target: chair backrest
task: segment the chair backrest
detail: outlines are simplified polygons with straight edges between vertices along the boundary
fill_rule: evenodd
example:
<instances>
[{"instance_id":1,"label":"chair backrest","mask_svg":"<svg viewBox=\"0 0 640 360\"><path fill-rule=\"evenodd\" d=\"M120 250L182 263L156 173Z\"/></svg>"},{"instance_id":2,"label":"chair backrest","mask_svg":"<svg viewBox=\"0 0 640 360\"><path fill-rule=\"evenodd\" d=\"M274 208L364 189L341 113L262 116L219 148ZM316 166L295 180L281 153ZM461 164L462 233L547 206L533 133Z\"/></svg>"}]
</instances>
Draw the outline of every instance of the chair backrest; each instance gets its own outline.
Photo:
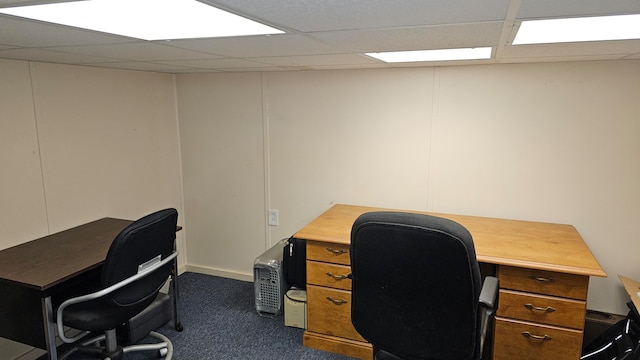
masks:
<instances>
[{"instance_id":1,"label":"chair backrest","mask_svg":"<svg viewBox=\"0 0 640 360\"><path fill-rule=\"evenodd\" d=\"M171 208L152 213L134 222L121 231L110 247L103 267L101 280L103 289L107 287L139 273L139 266L157 258L164 259L174 253L174 246L178 212ZM153 300L169 276L171 271L172 263L170 262L150 275L136 281L108 295L112 304L121 307L135 306L142 303L146 303Z\"/></svg>"},{"instance_id":2,"label":"chair backrest","mask_svg":"<svg viewBox=\"0 0 640 360\"><path fill-rule=\"evenodd\" d=\"M461 224L442 218L419 214L392 212L373 212L361 215L354 223L351 236L352 298L351 318L355 329L377 349L408 359L450 359L463 360L479 358L480 332L478 328L478 299L481 288L481 278L471 234Z\"/></svg>"}]
</instances>

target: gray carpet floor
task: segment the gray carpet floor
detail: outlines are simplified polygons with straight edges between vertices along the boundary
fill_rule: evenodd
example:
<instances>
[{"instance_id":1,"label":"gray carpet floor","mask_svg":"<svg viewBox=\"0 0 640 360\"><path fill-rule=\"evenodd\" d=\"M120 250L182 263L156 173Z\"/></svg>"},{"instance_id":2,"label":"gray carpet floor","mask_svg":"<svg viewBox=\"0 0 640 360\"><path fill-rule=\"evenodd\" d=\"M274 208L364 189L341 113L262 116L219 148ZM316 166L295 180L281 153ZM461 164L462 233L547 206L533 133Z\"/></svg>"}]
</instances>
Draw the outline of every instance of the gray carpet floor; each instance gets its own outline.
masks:
<instances>
[{"instance_id":1,"label":"gray carpet floor","mask_svg":"<svg viewBox=\"0 0 640 360\"><path fill-rule=\"evenodd\" d=\"M261 359L304 360L348 360L353 358L304 347L302 343L303 330L285 326L283 315L267 318L259 316L255 309L254 290L253 283L207 275L186 272L178 277L180 300L179 309L181 321L184 328L182 332L175 331L173 320L157 330L172 341L174 349L173 360L183 360L236 359L240 360ZM155 352L126 354L124 360L144 360L157 358ZM81 360L89 358L76 352L69 360Z\"/></svg>"}]
</instances>

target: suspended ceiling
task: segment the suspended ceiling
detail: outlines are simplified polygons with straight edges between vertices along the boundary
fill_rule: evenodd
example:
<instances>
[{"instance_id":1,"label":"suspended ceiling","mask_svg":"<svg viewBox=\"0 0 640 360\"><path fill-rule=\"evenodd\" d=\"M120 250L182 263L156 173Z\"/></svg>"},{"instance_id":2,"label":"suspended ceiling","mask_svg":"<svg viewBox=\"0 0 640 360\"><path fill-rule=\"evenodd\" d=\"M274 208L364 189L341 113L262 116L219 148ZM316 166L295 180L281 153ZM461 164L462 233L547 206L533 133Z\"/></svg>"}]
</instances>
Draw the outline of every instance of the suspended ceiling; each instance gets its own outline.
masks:
<instances>
[{"instance_id":1,"label":"suspended ceiling","mask_svg":"<svg viewBox=\"0 0 640 360\"><path fill-rule=\"evenodd\" d=\"M0 14L0 58L172 73L312 70L507 63L640 59L640 40L532 45L510 45L521 20L584 16L631 14L640 14L640 1L635 0L315 0L201 0L207 3L285 31L283 35L155 41L147 41L57 25ZM368 52L491 46L494 50L491 60L388 64L364 55ZM27 5L53 2L37 0L0 0L0 7Z\"/></svg>"}]
</instances>

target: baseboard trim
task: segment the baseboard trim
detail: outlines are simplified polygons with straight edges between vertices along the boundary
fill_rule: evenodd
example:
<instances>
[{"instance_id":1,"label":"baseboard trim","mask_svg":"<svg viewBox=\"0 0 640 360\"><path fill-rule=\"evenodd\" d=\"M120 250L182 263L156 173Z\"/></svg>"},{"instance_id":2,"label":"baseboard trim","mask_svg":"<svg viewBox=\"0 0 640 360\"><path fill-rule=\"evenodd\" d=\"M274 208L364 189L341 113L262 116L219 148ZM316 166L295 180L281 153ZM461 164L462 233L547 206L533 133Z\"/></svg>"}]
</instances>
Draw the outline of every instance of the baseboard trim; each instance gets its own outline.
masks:
<instances>
[{"instance_id":1,"label":"baseboard trim","mask_svg":"<svg viewBox=\"0 0 640 360\"><path fill-rule=\"evenodd\" d=\"M234 279L249 282L253 282L253 274L248 274L232 271L215 268L199 266L191 265L185 265L185 271L193 272L203 274L216 276Z\"/></svg>"},{"instance_id":2,"label":"baseboard trim","mask_svg":"<svg viewBox=\"0 0 640 360\"><path fill-rule=\"evenodd\" d=\"M179 265L178 268L178 275L179 275L187 271L187 266L185 265Z\"/></svg>"}]
</instances>

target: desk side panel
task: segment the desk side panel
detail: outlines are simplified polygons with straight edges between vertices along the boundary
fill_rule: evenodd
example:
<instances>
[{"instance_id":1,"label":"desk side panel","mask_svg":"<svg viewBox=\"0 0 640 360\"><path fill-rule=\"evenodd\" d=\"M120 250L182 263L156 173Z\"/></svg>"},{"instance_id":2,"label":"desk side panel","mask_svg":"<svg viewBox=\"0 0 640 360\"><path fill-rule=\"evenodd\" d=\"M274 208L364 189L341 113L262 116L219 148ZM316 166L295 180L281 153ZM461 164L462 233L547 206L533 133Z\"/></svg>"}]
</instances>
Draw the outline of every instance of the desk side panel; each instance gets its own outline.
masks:
<instances>
[{"instance_id":1,"label":"desk side panel","mask_svg":"<svg viewBox=\"0 0 640 360\"><path fill-rule=\"evenodd\" d=\"M0 337L6 338L12 340L46 350L46 346L43 326L44 322L41 302L42 298L37 290L31 289L18 285L6 282L0 282L0 319L2 319L2 326L0 326Z\"/></svg>"}]
</instances>

